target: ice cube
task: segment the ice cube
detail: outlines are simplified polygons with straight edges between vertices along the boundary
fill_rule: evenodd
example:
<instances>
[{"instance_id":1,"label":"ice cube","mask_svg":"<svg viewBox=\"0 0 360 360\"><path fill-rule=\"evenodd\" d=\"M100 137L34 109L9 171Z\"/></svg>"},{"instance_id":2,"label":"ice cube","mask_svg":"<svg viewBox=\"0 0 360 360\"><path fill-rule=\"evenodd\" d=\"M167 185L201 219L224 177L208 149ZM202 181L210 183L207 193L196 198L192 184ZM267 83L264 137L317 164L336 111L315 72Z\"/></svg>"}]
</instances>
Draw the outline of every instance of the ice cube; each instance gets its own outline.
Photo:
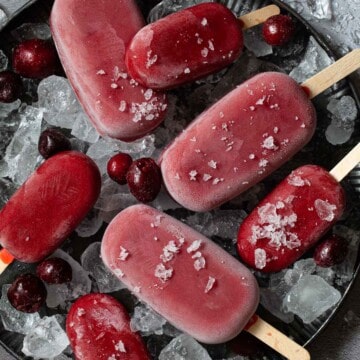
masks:
<instances>
[{"instance_id":1,"label":"ice cube","mask_svg":"<svg viewBox=\"0 0 360 360\"><path fill-rule=\"evenodd\" d=\"M57 257L61 258L65 260L69 263L72 268L72 281L69 283L49 285L50 284L45 284L48 294L46 301L48 308L54 308L59 307L62 309L66 309L70 306L70 302L76 299L80 296L90 293L91 289L91 281L87 271L81 267L82 266L69 255L62 250L58 249L49 257Z\"/></svg>"},{"instance_id":2,"label":"ice cube","mask_svg":"<svg viewBox=\"0 0 360 360\"><path fill-rule=\"evenodd\" d=\"M328 142L333 145L340 145L346 143L351 137L353 133L354 129L355 128L347 129L343 127L339 127L336 119L333 119L330 124L327 128L325 132L325 136Z\"/></svg>"},{"instance_id":3,"label":"ice cube","mask_svg":"<svg viewBox=\"0 0 360 360\"><path fill-rule=\"evenodd\" d=\"M327 54L325 51L317 42L311 35L309 41L309 42L302 60L298 66L291 71L289 75L293 78L300 83L304 81L314 75L321 70L330 65L334 61Z\"/></svg>"},{"instance_id":4,"label":"ice cube","mask_svg":"<svg viewBox=\"0 0 360 360\"><path fill-rule=\"evenodd\" d=\"M7 15L4 11L4 10L0 8L0 29L1 29L8 23L9 19Z\"/></svg>"},{"instance_id":5,"label":"ice cube","mask_svg":"<svg viewBox=\"0 0 360 360\"><path fill-rule=\"evenodd\" d=\"M172 340L161 352L159 356L159 360L211 360L211 359L206 349L201 346L196 340L186 334L182 334Z\"/></svg>"},{"instance_id":6,"label":"ice cube","mask_svg":"<svg viewBox=\"0 0 360 360\"><path fill-rule=\"evenodd\" d=\"M337 304L341 298L341 294L338 290L331 286L323 279L317 275L306 275L301 277L299 281L288 293L283 302L284 308L293 313L301 318L303 322L307 324L312 322L325 312Z\"/></svg>"},{"instance_id":7,"label":"ice cube","mask_svg":"<svg viewBox=\"0 0 360 360\"><path fill-rule=\"evenodd\" d=\"M9 177L17 184L22 184L33 171L38 161L38 157L39 155L37 147L38 141L41 131L41 127L43 115L42 110L31 106L24 106L19 110L20 124L11 141L6 150L4 160L8 166L2 166L0 170L0 177Z\"/></svg>"},{"instance_id":8,"label":"ice cube","mask_svg":"<svg viewBox=\"0 0 360 360\"><path fill-rule=\"evenodd\" d=\"M326 19L330 20L332 17L332 9L331 0L307 0L307 3L309 7L311 15L318 19Z\"/></svg>"},{"instance_id":9,"label":"ice cube","mask_svg":"<svg viewBox=\"0 0 360 360\"><path fill-rule=\"evenodd\" d=\"M22 40L27 40L36 38L46 40L50 39L51 37L50 27L45 23L25 23L23 24L12 31L11 30L11 35L19 42L24 41Z\"/></svg>"},{"instance_id":10,"label":"ice cube","mask_svg":"<svg viewBox=\"0 0 360 360\"><path fill-rule=\"evenodd\" d=\"M101 219L99 215L99 211L93 208L87 215L80 224L75 230L77 234L81 237L89 237L97 233L101 227L103 223L103 220Z\"/></svg>"},{"instance_id":11,"label":"ice cube","mask_svg":"<svg viewBox=\"0 0 360 360\"><path fill-rule=\"evenodd\" d=\"M296 271L299 273L300 277L306 275L311 274L315 271L316 267L316 264L312 257L307 259L302 259L295 262L293 267L295 271Z\"/></svg>"},{"instance_id":12,"label":"ice cube","mask_svg":"<svg viewBox=\"0 0 360 360\"><path fill-rule=\"evenodd\" d=\"M30 356L34 358L43 359L56 357L63 352L69 344L68 338L65 332L59 322L59 318L63 321L59 315L49 317L45 316L27 333L24 339L22 351L26 356Z\"/></svg>"},{"instance_id":13,"label":"ice cube","mask_svg":"<svg viewBox=\"0 0 360 360\"><path fill-rule=\"evenodd\" d=\"M6 125L6 117L11 113L19 108L21 104L21 101L18 99L13 102L9 103L6 103L0 102L0 124L2 125Z\"/></svg>"},{"instance_id":14,"label":"ice cube","mask_svg":"<svg viewBox=\"0 0 360 360\"><path fill-rule=\"evenodd\" d=\"M99 137L99 133L96 130L92 125L88 117L84 112L80 111L77 116L74 124L72 130L71 134L79 139L90 143L94 143L98 141Z\"/></svg>"},{"instance_id":15,"label":"ice cube","mask_svg":"<svg viewBox=\"0 0 360 360\"><path fill-rule=\"evenodd\" d=\"M38 90L38 106L44 109L44 119L51 125L52 125L64 128L72 129L79 112L82 110L74 93L67 79L53 75L44 79L39 83Z\"/></svg>"},{"instance_id":16,"label":"ice cube","mask_svg":"<svg viewBox=\"0 0 360 360\"><path fill-rule=\"evenodd\" d=\"M8 65L8 58L4 52L0 49L0 71L6 70Z\"/></svg>"},{"instance_id":17,"label":"ice cube","mask_svg":"<svg viewBox=\"0 0 360 360\"><path fill-rule=\"evenodd\" d=\"M98 290L103 293L108 293L117 291L121 289L125 288L124 284L107 269L102 260L100 254L101 244L100 242L96 242L89 245L83 253L81 257L81 263L83 267L92 277L95 280Z\"/></svg>"},{"instance_id":18,"label":"ice cube","mask_svg":"<svg viewBox=\"0 0 360 360\"><path fill-rule=\"evenodd\" d=\"M9 180L5 178L0 178L0 209L4 206L16 190L17 190L17 186Z\"/></svg>"},{"instance_id":19,"label":"ice cube","mask_svg":"<svg viewBox=\"0 0 360 360\"><path fill-rule=\"evenodd\" d=\"M0 301L0 314L3 325L6 330L22 334L27 334L34 326L40 319L39 313L26 313L16 310L10 303L7 296L7 292L11 285L6 284L2 286L2 295Z\"/></svg>"},{"instance_id":20,"label":"ice cube","mask_svg":"<svg viewBox=\"0 0 360 360\"><path fill-rule=\"evenodd\" d=\"M245 47L253 53L256 57L260 57L272 54L273 53L273 49L271 45L267 44L264 40L261 31L262 33L262 28L258 26L247 30L244 34L244 43Z\"/></svg>"},{"instance_id":21,"label":"ice cube","mask_svg":"<svg viewBox=\"0 0 360 360\"><path fill-rule=\"evenodd\" d=\"M163 334L163 327L166 323L166 320L160 315L146 305L144 304L140 304L134 308L134 311L131 318L130 324L132 331L136 332L139 331L141 332L143 336L148 336L152 334L161 335Z\"/></svg>"}]
</instances>

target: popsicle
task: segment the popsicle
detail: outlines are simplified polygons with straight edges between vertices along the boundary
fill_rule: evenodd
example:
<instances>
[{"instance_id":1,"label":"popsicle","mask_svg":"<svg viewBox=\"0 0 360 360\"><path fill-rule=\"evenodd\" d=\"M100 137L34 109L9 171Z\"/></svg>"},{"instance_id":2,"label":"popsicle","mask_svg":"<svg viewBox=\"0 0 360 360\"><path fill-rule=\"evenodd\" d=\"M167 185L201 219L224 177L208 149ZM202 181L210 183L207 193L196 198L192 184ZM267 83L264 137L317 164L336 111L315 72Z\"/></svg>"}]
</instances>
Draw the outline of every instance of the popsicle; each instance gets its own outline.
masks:
<instances>
[{"instance_id":1,"label":"popsicle","mask_svg":"<svg viewBox=\"0 0 360 360\"><path fill-rule=\"evenodd\" d=\"M5 260L1 266L1 270L15 258L20 261L30 263L40 261L54 251L70 234L87 214L94 204L100 192L101 180L99 171L96 165L88 156L76 151L66 151L57 154L45 161L25 182L10 199L0 212L0 243L3 248L0 258Z\"/></svg>"},{"instance_id":2,"label":"popsicle","mask_svg":"<svg viewBox=\"0 0 360 360\"><path fill-rule=\"evenodd\" d=\"M283 164L308 143L314 133L316 124L316 113L307 93L312 98L360 66L360 48L353 51L323 71L308 80L300 86L286 74L271 72L261 73L243 83L201 114L177 137L163 153L160 159L160 164L165 186L172 197L183 206L193 211L208 211L237 196L263 179Z\"/></svg>"},{"instance_id":3,"label":"popsicle","mask_svg":"<svg viewBox=\"0 0 360 360\"><path fill-rule=\"evenodd\" d=\"M140 28L144 26L144 20L134 0L56 0L53 6L50 19L53 38L66 74L79 100L94 126L101 135L120 139L126 141L131 141L146 134L158 126L164 118L167 103L165 95L139 85L127 73L125 66L125 50L131 39Z\"/></svg>"},{"instance_id":4,"label":"popsicle","mask_svg":"<svg viewBox=\"0 0 360 360\"><path fill-rule=\"evenodd\" d=\"M80 297L72 306L67 316L66 325L66 329L70 344L77 360L145 360L150 359L146 348L140 336L132 332L130 328L128 312L114 297L100 293L96 294L95 293Z\"/></svg>"},{"instance_id":5,"label":"popsicle","mask_svg":"<svg viewBox=\"0 0 360 360\"><path fill-rule=\"evenodd\" d=\"M146 303L175 326L200 341L207 343L217 343L226 341L237 335L243 328L287 358L293 360L309 360L310 356L307 351L256 315L253 315L258 305L259 293L256 280L247 268L213 242L181 222L149 206L141 204L129 207L118 214L109 225L102 240L101 255L105 264L138 298Z\"/></svg>"},{"instance_id":6,"label":"popsicle","mask_svg":"<svg viewBox=\"0 0 360 360\"><path fill-rule=\"evenodd\" d=\"M265 272L275 272L286 268L298 259L324 235L341 216L345 208L345 194L339 183L346 174L360 162L360 143L330 172L316 165L307 165L299 167L284 179L271 193L267 195L241 224L238 232L237 245L239 255L247 264L258 270Z\"/></svg>"},{"instance_id":7,"label":"popsicle","mask_svg":"<svg viewBox=\"0 0 360 360\"><path fill-rule=\"evenodd\" d=\"M259 293L256 280L248 269L213 242L176 219L143 204L128 207L117 215L108 226L102 241L101 256L106 266L138 297L167 319L173 325L202 342L209 343L219 343L227 341L239 333L254 313L258 305Z\"/></svg>"},{"instance_id":8,"label":"popsicle","mask_svg":"<svg viewBox=\"0 0 360 360\"><path fill-rule=\"evenodd\" d=\"M279 14L280 10L277 6L271 5L248 14L238 20L228 8L221 4L208 2L196 5L169 15L142 28L132 39L126 51L126 66L132 78L147 87L159 90L172 88L195 80L217 71L229 65L239 57L243 49L243 29L257 25L273 15Z\"/></svg>"}]
</instances>

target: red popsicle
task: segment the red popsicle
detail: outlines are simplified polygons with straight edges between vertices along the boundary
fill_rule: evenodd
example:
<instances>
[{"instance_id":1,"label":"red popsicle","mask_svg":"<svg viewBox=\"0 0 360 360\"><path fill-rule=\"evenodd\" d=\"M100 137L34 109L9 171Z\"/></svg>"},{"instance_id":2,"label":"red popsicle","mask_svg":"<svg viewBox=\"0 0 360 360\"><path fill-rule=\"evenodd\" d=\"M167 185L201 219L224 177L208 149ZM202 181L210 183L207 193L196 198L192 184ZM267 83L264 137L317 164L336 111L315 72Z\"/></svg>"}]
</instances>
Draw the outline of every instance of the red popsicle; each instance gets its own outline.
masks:
<instances>
[{"instance_id":1,"label":"red popsicle","mask_svg":"<svg viewBox=\"0 0 360 360\"><path fill-rule=\"evenodd\" d=\"M270 194L266 196L242 223L239 228L237 244L239 254L244 261L255 269L265 272L274 272L282 270L292 264L321 238L341 216L345 208L345 197L344 192L339 182L360 160L360 144L329 173L319 166L311 165L305 165L295 170L280 183Z\"/></svg>"},{"instance_id":2,"label":"red popsicle","mask_svg":"<svg viewBox=\"0 0 360 360\"><path fill-rule=\"evenodd\" d=\"M84 109L87 113L92 123L101 135L128 141L141 137L157 127L163 119L167 105L165 95L158 93L139 85L127 75L125 64L125 50L131 39L140 28L144 26L144 21L134 0L56 0L53 6L50 20L52 33L61 61L68 78Z\"/></svg>"},{"instance_id":3,"label":"red popsicle","mask_svg":"<svg viewBox=\"0 0 360 360\"><path fill-rule=\"evenodd\" d=\"M107 267L135 294L175 326L200 341L207 343L218 343L227 341L239 333L254 313L258 304L258 288L256 280L248 269L213 242L181 222L164 213L145 205L136 205L127 208L118 214L109 225L102 240L102 258Z\"/></svg>"},{"instance_id":4,"label":"red popsicle","mask_svg":"<svg viewBox=\"0 0 360 360\"><path fill-rule=\"evenodd\" d=\"M99 171L95 163L88 157L80 152L72 151L65 151L53 156L44 162L27 180L10 199L0 212L0 243L13 257L23 262L36 262L44 258L54 251L64 241L83 219L95 203L100 192L101 180Z\"/></svg>"},{"instance_id":5,"label":"red popsicle","mask_svg":"<svg viewBox=\"0 0 360 360\"><path fill-rule=\"evenodd\" d=\"M150 359L146 348L140 336L130 330L129 317L125 308L115 299L108 295L99 293L97 294L88 294L78 299L72 306L67 316L66 329L76 360L146 360Z\"/></svg>"},{"instance_id":6,"label":"red popsicle","mask_svg":"<svg viewBox=\"0 0 360 360\"><path fill-rule=\"evenodd\" d=\"M145 86L155 89L169 89L195 80L222 69L230 64L239 57L243 49L243 29L259 24L271 16L279 13L279 8L274 4L241 17L239 21L227 7L218 3L202 3L169 15L143 28L135 35L126 51L126 64L131 77Z\"/></svg>"}]
</instances>

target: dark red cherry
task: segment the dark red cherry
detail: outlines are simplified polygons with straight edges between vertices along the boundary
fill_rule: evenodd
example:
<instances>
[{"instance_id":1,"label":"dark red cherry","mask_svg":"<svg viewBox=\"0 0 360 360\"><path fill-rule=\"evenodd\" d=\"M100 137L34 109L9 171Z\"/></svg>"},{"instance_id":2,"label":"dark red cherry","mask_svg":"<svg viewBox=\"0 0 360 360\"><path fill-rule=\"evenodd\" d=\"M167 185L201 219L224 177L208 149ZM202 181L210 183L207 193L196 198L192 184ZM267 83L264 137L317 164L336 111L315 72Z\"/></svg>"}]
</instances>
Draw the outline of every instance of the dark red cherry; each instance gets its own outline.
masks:
<instances>
[{"instance_id":1,"label":"dark red cherry","mask_svg":"<svg viewBox=\"0 0 360 360\"><path fill-rule=\"evenodd\" d=\"M348 246L347 241L343 238L337 235L332 235L324 240L320 243L319 243L315 249L313 257L315 262L318 266L325 267L329 267L343 262L348 252Z\"/></svg>"},{"instance_id":2,"label":"dark red cherry","mask_svg":"<svg viewBox=\"0 0 360 360\"><path fill-rule=\"evenodd\" d=\"M23 91L23 86L22 81L19 75L11 71L2 71L0 74L0 102L10 103L18 99L21 95Z\"/></svg>"},{"instance_id":3,"label":"dark red cherry","mask_svg":"<svg viewBox=\"0 0 360 360\"><path fill-rule=\"evenodd\" d=\"M30 39L22 42L16 46L13 52L13 56L12 63L14 71L24 77L29 78L36 78L41 79L56 73L60 68L60 64L56 49L53 43L49 41L40 39Z\"/></svg>"},{"instance_id":4,"label":"dark red cherry","mask_svg":"<svg viewBox=\"0 0 360 360\"><path fill-rule=\"evenodd\" d=\"M38 150L41 155L46 159L50 157L59 152L69 150L71 149L71 144L68 138L61 132L55 129L50 128L42 132L39 139L38 146Z\"/></svg>"},{"instance_id":5,"label":"dark red cherry","mask_svg":"<svg viewBox=\"0 0 360 360\"><path fill-rule=\"evenodd\" d=\"M127 183L126 176L130 166L131 165L133 161L131 156L125 153L119 153L110 158L110 159L107 164L107 171L110 178L116 182L122 185L126 184Z\"/></svg>"},{"instance_id":6,"label":"dark red cherry","mask_svg":"<svg viewBox=\"0 0 360 360\"><path fill-rule=\"evenodd\" d=\"M162 181L160 169L154 160L150 158L141 158L134 161L131 165L129 169L126 177L129 188L132 194L135 196L138 201L146 203L151 201L155 199L158 194L160 190Z\"/></svg>"},{"instance_id":7,"label":"dark red cherry","mask_svg":"<svg viewBox=\"0 0 360 360\"><path fill-rule=\"evenodd\" d=\"M45 282L49 284L60 284L72 281L72 269L69 263L63 259L54 257L55 258L50 258L43 261L37 266L36 272L39 278Z\"/></svg>"},{"instance_id":8,"label":"dark red cherry","mask_svg":"<svg viewBox=\"0 0 360 360\"><path fill-rule=\"evenodd\" d=\"M10 303L16 310L28 313L33 313L38 311L46 301L47 292L45 287L42 281L36 276L32 274L25 274L20 276L16 279L8 290L7 295Z\"/></svg>"},{"instance_id":9,"label":"dark red cherry","mask_svg":"<svg viewBox=\"0 0 360 360\"><path fill-rule=\"evenodd\" d=\"M266 42L271 45L276 46L280 46L285 44L291 40L295 32L295 24L293 20L290 16L279 14L280 15L275 15L268 18L263 25L262 30L263 37Z\"/></svg>"}]
</instances>

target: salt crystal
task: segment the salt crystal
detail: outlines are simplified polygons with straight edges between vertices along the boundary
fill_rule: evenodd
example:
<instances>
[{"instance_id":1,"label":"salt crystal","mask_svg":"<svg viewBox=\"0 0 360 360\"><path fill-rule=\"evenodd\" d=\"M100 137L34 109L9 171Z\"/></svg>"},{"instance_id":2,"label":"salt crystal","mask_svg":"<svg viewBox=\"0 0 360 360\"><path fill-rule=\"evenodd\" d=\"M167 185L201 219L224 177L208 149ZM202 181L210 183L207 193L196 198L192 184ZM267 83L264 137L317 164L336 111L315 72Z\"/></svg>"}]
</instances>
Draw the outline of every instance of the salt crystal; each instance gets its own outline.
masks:
<instances>
[{"instance_id":1,"label":"salt crystal","mask_svg":"<svg viewBox=\"0 0 360 360\"><path fill-rule=\"evenodd\" d=\"M163 252L160 256L160 258L164 263L167 262L168 262L173 259L174 255L180 251L180 249L173 240L170 240L167 245L163 248Z\"/></svg>"},{"instance_id":2,"label":"salt crystal","mask_svg":"<svg viewBox=\"0 0 360 360\"><path fill-rule=\"evenodd\" d=\"M203 240L197 239L199 240L194 240L191 245L187 248L187 253L195 252L196 251L201 247L202 241Z\"/></svg>"},{"instance_id":3,"label":"salt crystal","mask_svg":"<svg viewBox=\"0 0 360 360\"><path fill-rule=\"evenodd\" d=\"M129 254L129 253L124 247L120 246L120 252L119 259L120 261L124 261L128 258Z\"/></svg>"},{"instance_id":4,"label":"salt crystal","mask_svg":"<svg viewBox=\"0 0 360 360\"><path fill-rule=\"evenodd\" d=\"M203 48L201 51L202 58L203 57L207 57L207 56L209 52L210 51L206 48Z\"/></svg>"},{"instance_id":5,"label":"salt crystal","mask_svg":"<svg viewBox=\"0 0 360 360\"><path fill-rule=\"evenodd\" d=\"M159 278L161 281L165 283L167 281L172 277L173 273L173 268L171 267L166 268L164 264L161 263L156 266L155 271L154 273L155 277Z\"/></svg>"},{"instance_id":6,"label":"salt crystal","mask_svg":"<svg viewBox=\"0 0 360 360\"><path fill-rule=\"evenodd\" d=\"M267 256L265 250L260 248L256 248L254 252L255 264L256 268L259 269L263 269L266 265L266 260Z\"/></svg>"},{"instance_id":7,"label":"salt crystal","mask_svg":"<svg viewBox=\"0 0 360 360\"><path fill-rule=\"evenodd\" d=\"M317 214L321 220L324 220L330 222L334 219L335 215L334 211L337 209L336 205L328 203L328 202L321 199L316 199L314 203L315 209Z\"/></svg>"},{"instance_id":8,"label":"salt crystal","mask_svg":"<svg viewBox=\"0 0 360 360\"><path fill-rule=\"evenodd\" d=\"M189 173L190 180L192 181L196 181L196 177L198 174L199 173L195 170L191 170Z\"/></svg>"},{"instance_id":9,"label":"salt crystal","mask_svg":"<svg viewBox=\"0 0 360 360\"><path fill-rule=\"evenodd\" d=\"M204 26L208 25L208 22L206 18L203 18L201 22L201 25Z\"/></svg>"},{"instance_id":10,"label":"salt crystal","mask_svg":"<svg viewBox=\"0 0 360 360\"><path fill-rule=\"evenodd\" d=\"M216 169L217 167L217 162L213 160L211 160L208 162L208 166L213 169Z\"/></svg>"},{"instance_id":11,"label":"salt crystal","mask_svg":"<svg viewBox=\"0 0 360 360\"><path fill-rule=\"evenodd\" d=\"M189 74L191 71L188 67L184 69L184 73L187 74Z\"/></svg>"},{"instance_id":12,"label":"salt crystal","mask_svg":"<svg viewBox=\"0 0 360 360\"><path fill-rule=\"evenodd\" d=\"M210 174L204 174L203 176L203 180L206 182L210 180L212 177Z\"/></svg>"},{"instance_id":13,"label":"salt crystal","mask_svg":"<svg viewBox=\"0 0 360 360\"><path fill-rule=\"evenodd\" d=\"M277 150L278 148L275 143L273 136L268 136L263 142L261 146L266 149L273 150Z\"/></svg>"},{"instance_id":14,"label":"salt crystal","mask_svg":"<svg viewBox=\"0 0 360 360\"><path fill-rule=\"evenodd\" d=\"M127 352L124 344L123 341L119 340L120 341L116 344L115 345L115 350L117 351L121 351L119 352L125 353Z\"/></svg>"},{"instance_id":15,"label":"salt crystal","mask_svg":"<svg viewBox=\"0 0 360 360\"><path fill-rule=\"evenodd\" d=\"M119 111L124 112L125 112L126 108L127 108L127 104L126 101L122 100L120 102Z\"/></svg>"},{"instance_id":16,"label":"salt crystal","mask_svg":"<svg viewBox=\"0 0 360 360\"><path fill-rule=\"evenodd\" d=\"M216 281L216 279L210 276L209 275L208 281L205 288L204 292L207 293L212 289Z\"/></svg>"}]
</instances>

